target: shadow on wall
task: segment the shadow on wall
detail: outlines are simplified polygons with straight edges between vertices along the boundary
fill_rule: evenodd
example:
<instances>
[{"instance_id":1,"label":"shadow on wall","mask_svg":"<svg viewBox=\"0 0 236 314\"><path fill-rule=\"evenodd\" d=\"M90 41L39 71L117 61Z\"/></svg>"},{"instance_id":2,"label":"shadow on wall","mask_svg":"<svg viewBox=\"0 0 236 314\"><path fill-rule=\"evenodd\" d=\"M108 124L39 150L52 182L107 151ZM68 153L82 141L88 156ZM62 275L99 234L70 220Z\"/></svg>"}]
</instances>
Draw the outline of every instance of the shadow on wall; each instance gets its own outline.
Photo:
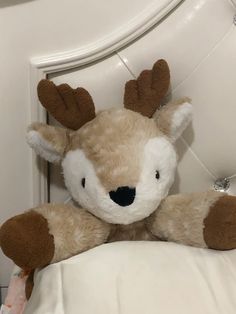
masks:
<instances>
[{"instance_id":1,"label":"shadow on wall","mask_svg":"<svg viewBox=\"0 0 236 314\"><path fill-rule=\"evenodd\" d=\"M18 5L29 2L36 1L34 0L0 0L0 8L8 7Z\"/></svg>"}]
</instances>

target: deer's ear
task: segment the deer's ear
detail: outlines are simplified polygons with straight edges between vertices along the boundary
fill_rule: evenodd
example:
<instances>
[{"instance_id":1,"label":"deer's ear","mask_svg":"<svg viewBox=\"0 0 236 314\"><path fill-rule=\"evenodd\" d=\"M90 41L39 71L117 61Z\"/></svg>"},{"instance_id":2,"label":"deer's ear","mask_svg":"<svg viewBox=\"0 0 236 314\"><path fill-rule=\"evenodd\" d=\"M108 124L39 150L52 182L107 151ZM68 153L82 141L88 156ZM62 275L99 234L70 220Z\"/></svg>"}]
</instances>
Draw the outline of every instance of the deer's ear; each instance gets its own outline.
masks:
<instances>
[{"instance_id":1,"label":"deer's ear","mask_svg":"<svg viewBox=\"0 0 236 314\"><path fill-rule=\"evenodd\" d=\"M166 135L170 138L171 142L175 142L181 135L192 119L192 106L189 98L185 98L172 102L165 105L159 110L157 110L153 117L156 120L158 128Z\"/></svg>"},{"instance_id":2,"label":"deer's ear","mask_svg":"<svg viewBox=\"0 0 236 314\"><path fill-rule=\"evenodd\" d=\"M27 137L27 141L29 145L33 148L38 155L50 162L55 163L59 163L63 157L67 147L69 140L69 130L63 128L51 126L45 124L39 123L34 123L28 128Z\"/></svg>"}]
</instances>

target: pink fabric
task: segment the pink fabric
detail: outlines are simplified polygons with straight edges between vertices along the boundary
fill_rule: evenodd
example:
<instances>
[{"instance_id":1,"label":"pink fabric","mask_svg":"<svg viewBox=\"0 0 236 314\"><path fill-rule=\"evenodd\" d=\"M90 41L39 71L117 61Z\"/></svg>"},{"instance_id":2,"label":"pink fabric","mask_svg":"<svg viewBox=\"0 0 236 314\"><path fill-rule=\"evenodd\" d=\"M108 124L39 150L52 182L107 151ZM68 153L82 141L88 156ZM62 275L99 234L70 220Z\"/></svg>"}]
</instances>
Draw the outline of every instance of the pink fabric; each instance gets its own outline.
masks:
<instances>
[{"instance_id":1,"label":"pink fabric","mask_svg":"<svg viewBox=\"0 0 236 314\"><path fill-rule=\"evenodd\" d=\"M28 274L24 272L24 271L17 267L15 267L10 282L6 299L0 310L0 314L23 314L26 302L25 289L25 285Z\"/></svg>"}]
</instances>

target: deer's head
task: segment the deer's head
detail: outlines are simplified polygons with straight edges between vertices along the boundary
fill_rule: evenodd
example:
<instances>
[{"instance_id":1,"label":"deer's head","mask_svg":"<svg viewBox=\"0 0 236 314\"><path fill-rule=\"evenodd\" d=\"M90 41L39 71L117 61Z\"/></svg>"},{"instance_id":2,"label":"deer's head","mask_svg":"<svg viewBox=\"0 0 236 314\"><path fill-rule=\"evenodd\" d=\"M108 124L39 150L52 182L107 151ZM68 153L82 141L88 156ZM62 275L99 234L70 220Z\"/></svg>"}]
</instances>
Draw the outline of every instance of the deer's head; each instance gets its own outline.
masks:
<instances>
[{"instance_id":1,"label":"deer's head","mask_svg":"<svg viewBox=\"0 0 236 314\"><path fill-rule=\"evenodd\" d=\"M110 223L127 224L143 219L156 210L161 201L167 194L173 182L177 161L176 155L173 143L181 134L191 119L191 106L187 99L169 103L159 108L160 101L165 95L169 86L169 69L167 64L164 60L160 60L153 65L153 70L144 70L137 79L126 83L124 100L125 108L104 110L96 114L92 98L83 88L73 89L65 84L56 87L52 82L44 80L39 83L38 92L40 101L53 116L67 128L62 128L36 123L31 125L28 132L28 142L39 155L50 162L56 163L61 162L66 185L74 200L93 214Z\"/></svg>"}]
</instances>

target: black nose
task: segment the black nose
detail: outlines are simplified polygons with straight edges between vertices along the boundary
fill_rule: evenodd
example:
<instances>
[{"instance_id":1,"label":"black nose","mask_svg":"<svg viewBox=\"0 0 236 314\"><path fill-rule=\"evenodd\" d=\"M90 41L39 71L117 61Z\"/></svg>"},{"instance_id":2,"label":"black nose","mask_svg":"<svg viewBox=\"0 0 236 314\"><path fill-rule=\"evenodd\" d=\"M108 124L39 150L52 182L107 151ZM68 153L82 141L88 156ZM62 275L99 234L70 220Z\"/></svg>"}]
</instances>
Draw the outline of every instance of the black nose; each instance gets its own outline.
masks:
<instances>
[{"instance_id":1,"label":"black nose","mask_svg":"<svg viewBox=\"0 0 236 314\"><path fill-rule=\"evenodd\" d=\"M121 206L127 206L133 203L134 199L135 199L136 189L134 188L130 188L127 186L121 186L123 187L119 187L116 191L110 191L109 194L111 199L116 203Z\"/></svg>"}]
</instances>

